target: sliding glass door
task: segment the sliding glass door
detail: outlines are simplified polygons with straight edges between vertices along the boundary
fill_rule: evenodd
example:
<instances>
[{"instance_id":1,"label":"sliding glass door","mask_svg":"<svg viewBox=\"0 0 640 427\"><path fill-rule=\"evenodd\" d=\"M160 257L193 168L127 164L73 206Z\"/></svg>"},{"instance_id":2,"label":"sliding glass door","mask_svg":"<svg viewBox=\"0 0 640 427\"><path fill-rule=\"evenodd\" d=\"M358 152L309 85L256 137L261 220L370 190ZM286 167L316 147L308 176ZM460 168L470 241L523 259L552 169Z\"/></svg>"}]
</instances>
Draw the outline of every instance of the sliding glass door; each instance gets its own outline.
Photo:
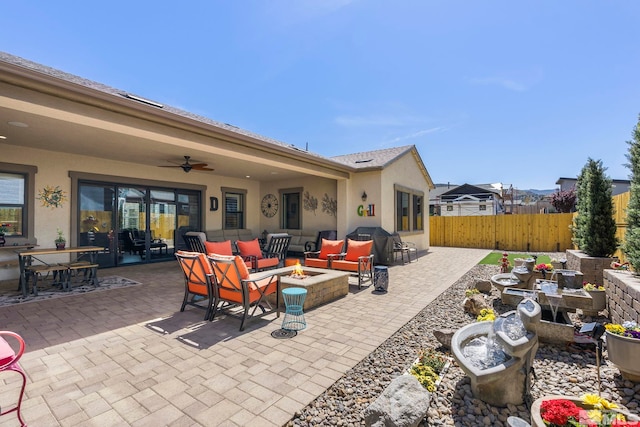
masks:
<instances>
[{"instance_id":1,"label":"sliding glass door","mask_svg":"<svg viewBox=\"0 0 640 427\"><path fill-rule=\"evenodd\" d=\"M99 259L99 263L102 267L123 265L173 259L175 250L185 249L182 235L187 231L201 229L201 193L197 191L101 183L79 182L79 190L78 241L80 245L97 245L105 248Z\"/></svg>"}]
</instances>

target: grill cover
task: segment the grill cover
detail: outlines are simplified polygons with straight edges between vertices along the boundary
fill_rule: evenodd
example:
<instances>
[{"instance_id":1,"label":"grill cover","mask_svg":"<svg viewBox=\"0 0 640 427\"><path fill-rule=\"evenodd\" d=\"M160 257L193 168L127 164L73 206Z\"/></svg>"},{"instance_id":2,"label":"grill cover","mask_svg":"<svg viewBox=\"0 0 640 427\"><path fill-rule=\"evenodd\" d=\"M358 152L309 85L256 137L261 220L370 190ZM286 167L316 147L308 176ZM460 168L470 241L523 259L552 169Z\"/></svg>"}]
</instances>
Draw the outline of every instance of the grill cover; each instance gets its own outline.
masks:
<instances>
[{"instance_id":1,"label":"grill cover","mask_svg":"<svg viewBox=\"0 0 640 427\"><path fill-rule=\"evenodd\" d=\"M393 257L393 242L392 235L381 227L357 227L353 232L349 233L346 237L353 240L373 240L374 244L373 243L374 264L388 265L392 263Z\"/></svg>"}]
</instances>

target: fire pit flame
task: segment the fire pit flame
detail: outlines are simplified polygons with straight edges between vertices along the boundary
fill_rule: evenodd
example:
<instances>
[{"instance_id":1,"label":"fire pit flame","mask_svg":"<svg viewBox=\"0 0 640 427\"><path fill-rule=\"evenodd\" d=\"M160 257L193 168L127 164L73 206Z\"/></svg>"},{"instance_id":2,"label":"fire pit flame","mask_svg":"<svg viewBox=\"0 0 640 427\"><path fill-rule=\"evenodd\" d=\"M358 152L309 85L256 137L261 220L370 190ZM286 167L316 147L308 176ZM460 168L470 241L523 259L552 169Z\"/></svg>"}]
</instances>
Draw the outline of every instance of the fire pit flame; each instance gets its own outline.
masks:
<instances>
[{"instance_id":1,"label":"fire pit flame","mask_svg":"<svg viewBox=\"0 0 640 427\"><path fill-rule=\"evenodd\" d=\"M303 279L307 277L305 274L299 261L294 265L294 267L290 276L290 277L299 279Z\"/></svg>"}]
</instances>

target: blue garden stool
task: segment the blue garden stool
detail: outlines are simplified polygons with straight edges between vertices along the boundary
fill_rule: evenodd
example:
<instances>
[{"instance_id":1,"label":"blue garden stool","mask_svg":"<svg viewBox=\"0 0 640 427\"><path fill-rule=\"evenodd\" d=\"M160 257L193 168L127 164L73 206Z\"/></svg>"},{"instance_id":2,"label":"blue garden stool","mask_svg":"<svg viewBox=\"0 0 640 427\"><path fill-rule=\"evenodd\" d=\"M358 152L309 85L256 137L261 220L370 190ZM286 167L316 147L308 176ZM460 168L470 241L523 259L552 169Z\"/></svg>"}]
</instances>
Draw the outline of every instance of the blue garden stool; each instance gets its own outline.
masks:
<instances>
[{"instance_id":1,"label":"blue garden stool","mask_svg":"<svg viewBox=\"0 0 640 427\"><path fill-rule=\"evenodd\" d=\"M298 331L306 328L306 322L304 317L303 308L304 302L307 292L306 288L293 287L282 289L282 293L285 305L285 313L281 329L293 331Z\"/></svg>"}]
</instances>

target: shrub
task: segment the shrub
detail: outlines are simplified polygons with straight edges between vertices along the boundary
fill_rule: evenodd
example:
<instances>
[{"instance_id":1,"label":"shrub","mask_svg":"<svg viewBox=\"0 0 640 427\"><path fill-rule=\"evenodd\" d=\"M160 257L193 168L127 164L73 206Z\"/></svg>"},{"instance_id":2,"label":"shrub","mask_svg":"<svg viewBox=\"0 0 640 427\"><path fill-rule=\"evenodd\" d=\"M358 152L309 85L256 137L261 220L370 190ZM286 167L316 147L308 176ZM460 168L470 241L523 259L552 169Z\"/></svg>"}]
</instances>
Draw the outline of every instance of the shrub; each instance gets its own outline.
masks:
<instances>
[{"instance_id":1,"label":"shrub","mask_svg":"<svg viewBox=\"0 0 640 427\"><path fill-rule=\"evenodd\" d=\"M629 163L625 165L631 170L631 175L630 198L626 213L627 228L625 234L625 241L622 248L629 262L635 271L640 271L640 118L632 133L633 141L628 141L629 149L627 156Z\"/></svg>"},{"instance_id":2,"label":"shrub","mask_svg":"<svg viewBox=\"0 0 640 427\"><path fill-rule=\"evenodd\" d=\"M604 257L611 256L617 248L618 244L616 237L616 225L613 216L614 211L612 198L611 181L605 174L605 169L600 160L596 161L590 158L578 177L577 192L577 214L572 228L574 233L573 240L577 247L588 255L595 257Z\"/></svg>"}]
</instances>

